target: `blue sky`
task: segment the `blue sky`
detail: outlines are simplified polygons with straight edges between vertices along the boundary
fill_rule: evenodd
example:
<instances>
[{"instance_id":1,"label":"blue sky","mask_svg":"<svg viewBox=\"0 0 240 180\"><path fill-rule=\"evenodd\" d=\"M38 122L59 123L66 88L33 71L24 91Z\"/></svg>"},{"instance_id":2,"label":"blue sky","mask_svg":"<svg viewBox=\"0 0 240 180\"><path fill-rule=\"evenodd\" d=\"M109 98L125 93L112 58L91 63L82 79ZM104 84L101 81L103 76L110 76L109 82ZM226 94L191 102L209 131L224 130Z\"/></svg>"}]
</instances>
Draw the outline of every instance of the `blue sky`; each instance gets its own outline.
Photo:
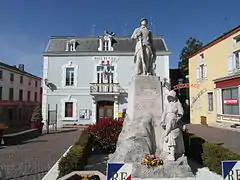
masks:
<instances>
[{"instance_id":1,"label":"blue sky","mask_svg":"<svg viewBox=\"0 0 240 180\"><path fill-rule=\"evenodd\" d=\"M191 36L195 37L205 43L207 43L217 37L240 24L239 14L240 0L200 0L196 1L190 0L154 0L150 1L138 0L122 0L118 1L102 0L43 0L0 0L0 60L6 63L13 64L24 63L28 71L37 75L42 75L42 53L47 44L49 36L56 36L60 35L67 36L92 36L92 25L95 24L95 35L101 35L105 29L115 32L117 36L124 35L125 24L127 24L126 29L127 35L131 34L134 29L138 24L140 18L144 17L148 18L152 17L155 27L152 29L154 33L163 36L172 54L170 58L170 63L171 67L177 67L179 54L185 43L187 38Z\"/></svg>"}]
</instances>

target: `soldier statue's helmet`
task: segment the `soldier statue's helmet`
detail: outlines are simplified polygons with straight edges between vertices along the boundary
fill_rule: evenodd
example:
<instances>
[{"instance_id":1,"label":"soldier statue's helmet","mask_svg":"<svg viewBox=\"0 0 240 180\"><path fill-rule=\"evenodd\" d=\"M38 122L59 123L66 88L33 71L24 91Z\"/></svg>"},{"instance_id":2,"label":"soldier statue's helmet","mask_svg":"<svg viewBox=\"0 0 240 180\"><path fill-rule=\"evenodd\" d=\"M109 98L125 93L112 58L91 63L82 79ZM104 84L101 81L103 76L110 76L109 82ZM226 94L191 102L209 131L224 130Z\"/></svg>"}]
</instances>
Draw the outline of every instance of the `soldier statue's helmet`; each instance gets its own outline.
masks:
<instances>
[{"instance_id":1,"label":"soldier statue's helmet","mask_svg":"<svg viewBox=\"0 0 240 180\"><path fill-rule=\"evenodd\" d=\"M141 18L140 23L140 25L143 21L147 22L145 23L148 24L148 20L145 18Z\"/></svg>"}]
</instances>

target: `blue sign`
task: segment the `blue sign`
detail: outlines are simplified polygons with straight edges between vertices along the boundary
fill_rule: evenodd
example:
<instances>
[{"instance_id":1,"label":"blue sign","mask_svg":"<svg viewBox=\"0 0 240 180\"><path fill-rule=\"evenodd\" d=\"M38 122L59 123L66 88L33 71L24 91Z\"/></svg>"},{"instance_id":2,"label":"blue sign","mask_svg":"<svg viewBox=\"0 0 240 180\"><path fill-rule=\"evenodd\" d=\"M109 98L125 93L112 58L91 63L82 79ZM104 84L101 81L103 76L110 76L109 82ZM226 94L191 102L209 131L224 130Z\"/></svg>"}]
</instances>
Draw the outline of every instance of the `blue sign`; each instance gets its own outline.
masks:
<instances>
[{"instance_id":1,"label":"blue sign","mask_svg":"<svg viewBox=\"0 0 240 180\"><path fill-rule=\"evenodd\" d=\"M222 174L223 180L240 180L240 159L239 161L237 160L234 160L230 161L222 161Z\"/></svg>"},{"instance_id":2,"label":"blue sign","mask_svg":"<svg viewBox=\"0 0 240 180\"><path fill-rule=\"evenodd\" d=\"M132 176L132 164L130 163L108 163L107 168L107 180L131 180Z\"/></svg>"}]
</instances>

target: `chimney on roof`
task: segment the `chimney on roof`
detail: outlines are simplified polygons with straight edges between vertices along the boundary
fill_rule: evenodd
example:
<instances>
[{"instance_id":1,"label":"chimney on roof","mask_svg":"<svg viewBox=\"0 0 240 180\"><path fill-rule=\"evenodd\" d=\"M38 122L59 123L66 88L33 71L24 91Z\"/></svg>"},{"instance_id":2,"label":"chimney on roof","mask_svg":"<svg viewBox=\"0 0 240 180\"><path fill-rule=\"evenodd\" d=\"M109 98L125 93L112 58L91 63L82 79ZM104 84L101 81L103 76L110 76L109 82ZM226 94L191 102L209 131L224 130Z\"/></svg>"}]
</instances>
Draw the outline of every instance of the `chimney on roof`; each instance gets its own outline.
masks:
<instances>
[{"instance_id":1,"label":"chimney on roof","mask_svg":"<svg viewBox=\"0 0 240 180\"><path fill-rule=\"evenodd\" d=\"M18 67L19 70L24 71L24 64L19 64Z\"/></svg>"}]
</instances>

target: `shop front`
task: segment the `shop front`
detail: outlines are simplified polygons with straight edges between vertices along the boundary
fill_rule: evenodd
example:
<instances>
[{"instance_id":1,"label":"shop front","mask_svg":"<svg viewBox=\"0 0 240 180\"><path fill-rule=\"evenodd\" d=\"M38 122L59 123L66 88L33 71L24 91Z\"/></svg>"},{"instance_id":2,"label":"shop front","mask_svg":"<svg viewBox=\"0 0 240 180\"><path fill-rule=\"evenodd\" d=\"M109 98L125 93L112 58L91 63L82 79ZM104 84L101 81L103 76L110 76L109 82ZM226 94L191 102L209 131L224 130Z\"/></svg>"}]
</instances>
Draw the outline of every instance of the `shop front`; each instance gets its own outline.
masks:
<instances>
[{"instance_id":1,"label":"shop front","mask_svg":"<svg viewBox=\"0 0 240 180\"><path fill-rule=\"evenodd\" d=\"M240 96L240 75L236 75L234 76L230 76L221 78L214 80L216 87L216 99L217 115L217 119L218 121L222 121L240 123L240 102L239 104Z\"/></svg>"}]
</instances>

